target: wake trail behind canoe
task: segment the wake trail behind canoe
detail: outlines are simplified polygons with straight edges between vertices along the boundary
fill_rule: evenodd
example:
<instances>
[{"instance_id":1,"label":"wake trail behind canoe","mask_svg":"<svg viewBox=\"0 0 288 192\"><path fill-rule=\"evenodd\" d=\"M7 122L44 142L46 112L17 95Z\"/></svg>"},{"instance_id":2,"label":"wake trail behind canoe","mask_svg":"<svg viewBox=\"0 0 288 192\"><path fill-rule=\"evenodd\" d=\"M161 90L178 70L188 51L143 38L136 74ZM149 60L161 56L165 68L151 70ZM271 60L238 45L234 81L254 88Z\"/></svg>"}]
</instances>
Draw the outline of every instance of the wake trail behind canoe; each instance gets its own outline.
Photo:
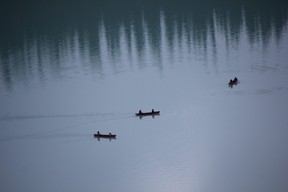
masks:
<instances>
[{"instance_id":1,"label":"wake trail behind canoe","mask_svg":"<svg viewBox=\"0 0 288 192\"><path fill-rule=\"evenodd\" d=\"M33 129L23 127L25 131L19 132L15 135L11 136L6 136L0 137L0 143L3 142L16 140L29 139L41 139L70 138L91 138L90 131L91 127L95 127L97 124L97 122L123 120L135 117L133 113L85 113L81 114L69 114L47 115L15 115L13 116L7 115L4 117L0 117L2 122L7 121L19 121L30 120L34 121L39 120L45 122L47 125L47 119L52 121L57 120L54 118L68 118L63 120L67 123L61 124L56 121L56 126L52 126L48 125L45 129ZM5 132L5 128L1 130ZM70 121L75 119L77 121Z\"/></svg>"},{"instance_id":2,"label":"wake trail behind canoe","mask_svg":"<svg viewBox=\"0 0 288 192\"><path fill-rule=\"evenodd\" d=\"M7 114L2 116L0 116L0 121L15 120L23 120L40 119L67 118L84 118L104 120L125 119L131 118L135 115L132 113L83 113L79 114L43 114L19 115L11 115Z\"/></svg>"}]
</instances>

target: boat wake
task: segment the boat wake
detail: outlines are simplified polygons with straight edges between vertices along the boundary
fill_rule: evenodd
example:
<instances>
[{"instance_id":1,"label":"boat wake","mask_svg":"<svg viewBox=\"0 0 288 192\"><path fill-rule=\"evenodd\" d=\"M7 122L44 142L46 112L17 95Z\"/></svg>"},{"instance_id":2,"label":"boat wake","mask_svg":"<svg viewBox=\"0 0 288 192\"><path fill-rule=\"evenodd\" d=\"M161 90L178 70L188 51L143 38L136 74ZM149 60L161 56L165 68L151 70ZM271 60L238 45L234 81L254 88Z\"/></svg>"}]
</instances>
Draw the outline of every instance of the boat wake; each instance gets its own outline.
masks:
<instances>
[{"instance_id":1,"label":"boat wake","mask_svg":"<svg viewBox=\"0 0 288 192\"><path fill-rule=\"evenodd\" d=\"M30 134L29 134L17 136L2 138L1 137L0 142L4 142L16 140L27 140L25 139L34 140L39 140L48 139L46 140L53 139L64 139L62 138L69 139L75 139L88 138L92 137L88 134L80 133L32 133Z\"/></svg>"},{"instance_id":2,"label":"boat wake","mask_svg":"<svg viewBox=\"0 0 288 192\"><path fill-rule=\"evenodd\" d=\"M121 119L130 118L134 116L132 113L83 113L81 114L66 114L48 115L32 115L34 114L28 115L12 115L6 114L2 116L0 116L0 121L13 120L23 120L36 119L63 118L89 118L106 120Z\"/></svg>"}]
</instances>

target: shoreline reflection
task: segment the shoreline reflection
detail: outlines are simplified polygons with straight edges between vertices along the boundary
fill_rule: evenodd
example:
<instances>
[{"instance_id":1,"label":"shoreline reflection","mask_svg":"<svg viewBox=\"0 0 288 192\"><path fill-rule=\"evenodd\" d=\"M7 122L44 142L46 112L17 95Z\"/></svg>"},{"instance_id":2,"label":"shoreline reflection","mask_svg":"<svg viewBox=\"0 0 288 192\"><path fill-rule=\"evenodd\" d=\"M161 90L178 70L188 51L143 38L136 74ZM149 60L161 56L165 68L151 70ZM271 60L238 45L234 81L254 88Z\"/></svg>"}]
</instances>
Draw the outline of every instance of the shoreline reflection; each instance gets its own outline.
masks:
<instances>
[{"instance_id":1,"label":"shoreline reflection","mask_svg":"<svg viewBox=\"0 0 288 192\"><path fill-rule=\"evenodd\" d=\"M20 32L15 39L16 34L5 34L0 36L0 64L1 82L8 90L12 88L14 83L23 81L29 84L37 82L45 82L57 78L61 79L66 76L85 75L95 75L99 78L103 78L108 74L117 74L125 71L144 70L153 66L161 75L166 68L170 68L183 63L201 63L210 71L219 72L223 63L232 61L236 58L255 50L260 52L258 60L263 60L270 48L281 47L283 35L287 26L287 4L280 5L270 4L257 8L258 12L254 11L255 7L246 2L234 7L224 7L212 5L207 7L186 9L182 7L171 9L168 4L160 9L153 9L149 11L145 9L139 12L129 12L122 14L117 18L111 16L104 11L97 12L92 16L96 19L88 25L82 23L84 27L76 25L65 28L52 28L48 30L45 26L32 27L35 32L31 34L25 31L25 27L20 30L14 29ZM227 61L223 60L225 56Z\"/></svg>"}]
</instances>

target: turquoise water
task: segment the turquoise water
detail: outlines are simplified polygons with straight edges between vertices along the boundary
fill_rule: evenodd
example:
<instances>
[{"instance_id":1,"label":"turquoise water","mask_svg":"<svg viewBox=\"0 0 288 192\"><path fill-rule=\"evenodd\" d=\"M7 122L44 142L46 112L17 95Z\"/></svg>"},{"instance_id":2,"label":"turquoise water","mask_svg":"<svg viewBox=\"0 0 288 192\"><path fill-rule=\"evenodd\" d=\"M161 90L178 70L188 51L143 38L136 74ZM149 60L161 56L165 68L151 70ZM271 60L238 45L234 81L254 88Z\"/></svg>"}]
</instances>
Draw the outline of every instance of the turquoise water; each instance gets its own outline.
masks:
<instances>
[{"instance_id":1,"label":"turquoise water","mask_svg":"<svg viewBox=\"0 0 288 192\"><path fill-rule=\"evenodd\" d=\"M104 1L35 1L19 2L15 1L1 2L0 11L0 155L0 191L188 191L287 191L288 133L287 129L288 95L288 58L287 3L279 1L221 1L217 2L211 1ZM161 110L160 116L138 118L133 114L140 111ZM118 134L116 139L94 139L92 134L97 132ZM241 83L230 89L227 83L236 76Z\"/></svg>"}]
</instances>

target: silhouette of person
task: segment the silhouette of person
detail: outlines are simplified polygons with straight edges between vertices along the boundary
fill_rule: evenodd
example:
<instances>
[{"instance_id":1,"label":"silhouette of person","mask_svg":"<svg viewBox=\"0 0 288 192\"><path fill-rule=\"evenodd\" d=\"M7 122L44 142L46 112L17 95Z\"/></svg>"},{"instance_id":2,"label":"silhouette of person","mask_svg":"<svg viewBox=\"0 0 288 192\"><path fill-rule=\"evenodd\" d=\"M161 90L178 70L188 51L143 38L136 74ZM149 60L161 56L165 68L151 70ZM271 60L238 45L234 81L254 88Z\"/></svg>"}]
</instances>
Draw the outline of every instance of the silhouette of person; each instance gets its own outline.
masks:
<instances>
[{"instance_id":1,"label":"silhouette of person","mask_svg":"<svg viewBox=\"0 0 288 192\"><path fill-rule=\"evenodd\" d=\"M233 82L231 78L228 84L230 88L232 88L234 83Z\"/></svg>"}]
</instances>

